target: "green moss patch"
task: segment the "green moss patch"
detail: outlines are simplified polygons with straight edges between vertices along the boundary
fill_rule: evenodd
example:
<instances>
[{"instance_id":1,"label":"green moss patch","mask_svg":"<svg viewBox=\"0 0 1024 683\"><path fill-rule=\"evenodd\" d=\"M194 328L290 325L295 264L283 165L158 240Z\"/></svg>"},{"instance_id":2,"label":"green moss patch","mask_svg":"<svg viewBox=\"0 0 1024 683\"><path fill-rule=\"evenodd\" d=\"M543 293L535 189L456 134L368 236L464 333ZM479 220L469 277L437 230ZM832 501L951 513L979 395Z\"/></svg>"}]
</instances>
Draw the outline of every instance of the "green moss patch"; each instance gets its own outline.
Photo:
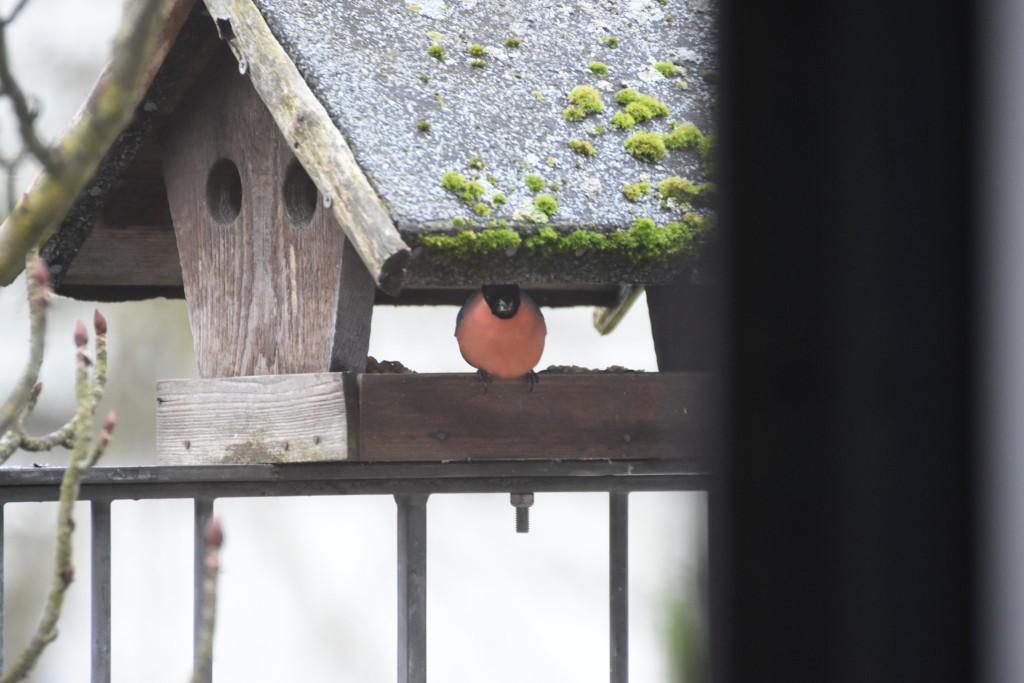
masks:
<instances>
[{"instance_id":1,"label":"green moss patch","mask_svg":"<svg viewBox=\"0 0 1024 683\"><path fill-rule=\"evenodd\" d=\"M476 181L469 181L464 187L462 195L463 201L470 203L482 197L486 190L482 184Z\"/></svg>"},{"instance_id":2,"label":"green moss patch","mask_svg":"<svg viewBox=\"0 0 1024 683\"><path fill-rule=\"evenodd\" d=\"M600 41L603 46L611 48L615 48L619 45L619 40L616 36L612 35L607 35L602 37Z\"/></svg>"},{"instance_id":3,"label":"green moss patch","mask_svg":"<svg viewBox=\"0 0 1024 683\"><path fill-rule=\"evenodd\" d=\"M583 85L574 87L568 94L567 97L570 103L580 108L587 113L598 113L604 111L604 104L598 91L591 86Z\"/></svg>"},{"instance_id":4,"label":"green moss patch","mask_svg":"<svg viewBox=\"0 0 1024 683\"><path fill-rule=\"evenodd\" d=\"M689 180L676 176L672 176L662 180L657 184L658 191L662 198L667 199L673 199L679 201L689 201L702 195L707 189L707 185L699 185Z\"/></svg>"},{"instance_id":5,"label":"green moss patch","mask_svg":"<svg viewBox=\"0 0 1024 683\"><path fill-rule=\"evenodd\" d=\"M537 192L541 190L545 187L545 180L540 176L532 174L528 174L525 178L525 185L533 192Z\"/></svg>"},{"instance_id":6,"label":"green moss patch","mask_svg":"<svg viewBox=\"0 0 1024 683\"><path fill-rule=\"evenodd\" d=\"M652 67L666 78L674 76L678 73L678 68L671 62L663 61L654 64Z\"/></svg>"},{"instance_id":7,"label":"green moss patch","mask_svg":"<svg viewBox=\"0 0 1024 683\"><path fill-rule=\"evenodd\" d=\"M484 46L480 44L470 44L467 48L467 53L472 56L477 57L483 57L486 53Z\"/></svg>"},{"instance_id":8,"label":"green moss patch","mask_svg":"<svg viewBox=\"0 0 1024 683\"><path fill-rule=\"evenodd\" d=\"M685 123L676 125L669 134L665 135L664 142L669 149L692 148L700 149L701 144L705 141L705 137L694 124Z\"/></svg>"},{"instance_id":9,"label":"green moss patch","mask_svg":"<svg viewBox=\"0 0 1024 683\"><path fill-rule=\"evenodd\" d=\"M664 143L668 149L696 149L700 155L706 173L710 173L715 140L715 135L704 135L695 125L688 123L676 124L670 132L664 136Z\"/></svg>"},{"instance_id":10,"label":"green moss patch","mask_svg":"<svg viewBox=\"0 0 1024 683\"><path fill-rule=\"evenodd\" d=\"M481 182L474 180L468 181L464 175L460 173L450 171L442 174L440 178L440 185L446 190L454 194L465 204L478 215L486 216L491 213L492 207L504 203L505 199L504 194L496 193L491 200L491 205L480 201L486 192L486 188ZM474 160L480 157L476 157L469 162L470 167L483 168L483 162L481 158L478 164L474 165Z\"/></svg>"},{"instance_id":11,"label":"green moss patch","mask_svg":"<svg viewBox=\"0 0 1024 683\"><path fill-rule=\"evenodd\" d=\"M647 132L638 132L633 134L624 141L624 146L627 151L636 158L643 161L654 163L661 160L667 153L666 147L662 134Z\"/></svg>"},{"instance_id":12,"label":"green moss patch","mask_svg":"<svg viewBox=\"0 0 1024 683\"><path fill-rule=\"evenodd\" d=\"M466 261L473 261L480 258L503 254L520 246L522 239L518 233L511 229L486 229L478 232L469 230L463 230L454 235L424 235L419 238L420 243L426 247L451 256L456 259Z\"/></svg>"},{"instance_id":13,"label":"green moss patch","mask_svg":"<svg viewBox=\"0 0 1024 683\"><path fill-rule=\"evenodd\" d=\"M640 182L623 185L622 190L624 196L631 202L637 202L650 191L651 185L649 181L640 181Z\"/></svg>"},{"instance_id":14,"label":"green moss patch","mask_svg":"<svg viewBox=\"0 0 1024 683\"><path fill-rule=\"evenodd\" d=\"M616 126L621 130L630 130L635 127L636 121L631 115L624 111L619 111L614 114L611 119L611 124Z\"/></svg>"},{"instance_id":15,"label":"green moss patch","mask_svg":"<svg viewBox=\"0 0 1024 683\"><path fill-rule=\"evenodd\" d=\"M487 64L485 60L479 59L472 59L469 63L471 67L476 68L485 68Z\"/></svg>"},{"instance_id":16,"label":"green moss patch","mask_svg":"<svg viewBox=\"0 0 1024 683\"><path fill-rule=\"evenodd\" d=\"M419 238L420 243L437 257L451 258L467 266L478 267L490 258L510 257L523 262L581 256L588 253L609 264L619 264L632 268L658 263L695 247L708 227L707 220L693 213L687 213L679 220L659 226L651 218L637 218L629 228L610 232L577 230L564 234L549 226L540 226L535 233L524 238L514 230L505 228L489 228L478 231L462 230L453 235L426 235Z\"/></svg>"},{"instance_id":17,"label":"green moss patch","mask_svg":"<svg viewBox=\"0 0 1024 683\"><path fill-rule=\"evenodd\" d=\"M594 145L588 141L575 139L573 139L568 141L568 146L576 153L585 156L593 156L596 152Z\"/></svg>"},{"instance_id":18,"label":"green moss patch","mask_svg":"<svg viewBox=\"0 0 1024 683\"><path fill-rule=\"evenodd\" d=\"M655 116L654 112L649 108L643 104L637 101L633 101L626 105L625 109L625 113L629 116L636 122L646 122Z\"/></svg>"},{"instance_id":19,"label":"green moss patch","mask_svg":"<svg viewBox=\"0 0 1024 683\"><path fill-rule=\"evenodd\" d=\"M595 75L603 78L608 75L608 68L606 64L599 61L589 62L588 66L589 70Z\"/></svg>"},{"instance_id":20,"label":"green moss patch","mask_svg":"<svg viewBox=\"0 0 1024 683\"><path fill-rule=\"evenodd\" d=\"M563 120L570 122L577 122L582 120L586 116L586 112L578 106L574 105L570 105L563 110Z\"/></svg>"},{"instance_id":21,"label":"green moss patch","mask_svg":"<svg viewBox=\"0 0 1024 683\"><path fill-rule=\"evenodd\" d=\"M616 93L613 98L619 105L626 105L638 99L640 95L639 92L632 88L623 88Z\"/></svg>"},{"instance_id":22,"label":"green moss patch","mask_svg":"<svg viewBox=\"0 0 1024 683\"><path fill-rule=\"evenodd\" d=\"M441 186L445 189L452 192L461 192L465 187L467 182L465 176L456 172L446 172L441 175L440 182Z\"/></svg>"},{"instance_id":23,"label":"green moss patch","mask_svg":"<svg viewBox=\"0 0 1024 683\"><path fill-rule=\"evenodd\" d=\"M534 200L534 204L537 209L549 217L555 214L558 210L558 204L556 199L550 194L545 194L543 195L538 195Z\"/></svg>"},{"instance_id":24,"label":"green moss patch","mask_svg":"<svg viewBox=\"0 0 1024 683\"><path fill-rule=\"evenodd\" d=\"M522 43L522 37L509 37L504 40L504 45L509 48L518 48Z\"/></svg>"},{"instance_id":25,"label":"green moss patch","mask_svg":"<svg viewBox=\"0 0 1024 683\"><path fill-rule=\"evenodd\" d=\"M626 107L626 111L637 121L645 121L655 117L666 116L671 112L665 104L653 97L640 93L632 88L623 88L612 97L617 103Z\"/></svg>"}]
</instances>

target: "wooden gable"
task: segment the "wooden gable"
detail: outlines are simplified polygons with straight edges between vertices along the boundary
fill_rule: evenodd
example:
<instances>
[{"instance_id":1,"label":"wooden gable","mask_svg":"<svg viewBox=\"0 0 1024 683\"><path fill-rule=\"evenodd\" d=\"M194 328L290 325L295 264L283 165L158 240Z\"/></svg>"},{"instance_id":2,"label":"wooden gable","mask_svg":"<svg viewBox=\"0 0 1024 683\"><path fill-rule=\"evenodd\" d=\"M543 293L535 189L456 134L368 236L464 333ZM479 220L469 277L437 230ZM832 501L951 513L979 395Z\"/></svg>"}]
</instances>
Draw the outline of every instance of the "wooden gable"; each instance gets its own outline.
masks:
<instances>
[{"instance_id":1,"label":"wooden gable","mask_svg":"<svg viewBox=\"0 0 1024 683\"><path fill-rule=\"evenodd\" d=\"M325 209L317 189L288 146L266 108L226 50L213 63L182 105L162 139L163 172L173 221L200 373L203 377L361 370L365 362L374 284L330 212Z\"/></svg>"}]
</instances>

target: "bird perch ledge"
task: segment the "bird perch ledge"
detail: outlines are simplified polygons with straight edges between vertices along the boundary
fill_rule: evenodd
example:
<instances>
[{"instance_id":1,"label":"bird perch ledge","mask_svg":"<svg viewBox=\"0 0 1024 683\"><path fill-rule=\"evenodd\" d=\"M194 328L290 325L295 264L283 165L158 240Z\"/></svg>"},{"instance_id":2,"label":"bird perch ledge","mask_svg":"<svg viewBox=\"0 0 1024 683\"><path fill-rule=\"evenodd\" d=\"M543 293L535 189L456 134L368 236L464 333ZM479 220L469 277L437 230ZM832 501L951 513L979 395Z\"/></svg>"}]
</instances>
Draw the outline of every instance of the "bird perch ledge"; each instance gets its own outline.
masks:
<instances>
[{"instance_id":1,"label":"bird perch ledge","mask_svg":"<svg viewBox=\"0 0 1024 683\"><path fill-rule=\"evenodd\" d=\"M531 391L528 381L494 380L486 386L473 374L375 374L321 373L311 374L161 381L157 388L157 443L159 464L174 465L307 462L327 460L420 461L698 458L705 454L709 438L709 376L698 373L618 373L542 374L540 383Z\"/></svg>"}]
</instances>

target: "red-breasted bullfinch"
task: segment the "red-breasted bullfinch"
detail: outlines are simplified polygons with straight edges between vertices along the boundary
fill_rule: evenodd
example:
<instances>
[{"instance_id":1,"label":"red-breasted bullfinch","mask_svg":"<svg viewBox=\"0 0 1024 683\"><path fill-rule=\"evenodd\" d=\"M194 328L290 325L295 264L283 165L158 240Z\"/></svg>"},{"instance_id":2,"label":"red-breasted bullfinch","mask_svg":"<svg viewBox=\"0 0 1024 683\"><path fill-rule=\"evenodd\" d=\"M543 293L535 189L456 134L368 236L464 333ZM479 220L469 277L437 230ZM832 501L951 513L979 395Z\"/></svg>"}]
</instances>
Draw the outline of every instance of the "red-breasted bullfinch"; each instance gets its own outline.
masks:
<instances>
[{"instance_id":1,"label":"red-breasted bullfinch","mask_svg":"<svg viewBox=\"0 0 1024 683\"><path fill-rule=\"evenodd\" d=\"M471 365L479 370L485 379L489 376L507 379L529 375L534 379L533 371L543 352L546 334L546 327L543 315L534 301L515 284L502 285L486 285L469 297L458 313L455 333L462 356Z\"/></svg>"}]
</instances>

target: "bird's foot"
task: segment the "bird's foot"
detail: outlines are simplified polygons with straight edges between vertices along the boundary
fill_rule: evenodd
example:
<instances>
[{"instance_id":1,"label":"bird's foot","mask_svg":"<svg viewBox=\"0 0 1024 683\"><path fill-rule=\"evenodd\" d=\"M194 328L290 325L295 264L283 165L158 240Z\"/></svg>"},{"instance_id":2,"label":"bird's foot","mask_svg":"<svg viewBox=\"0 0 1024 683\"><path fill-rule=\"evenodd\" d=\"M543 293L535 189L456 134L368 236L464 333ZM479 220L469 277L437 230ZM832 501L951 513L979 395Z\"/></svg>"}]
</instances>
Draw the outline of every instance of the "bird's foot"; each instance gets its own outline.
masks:
<instances>
[{"instance_id":1,"label":"bird's foot","mask_svg":"<svg viewBox=\"0 0 1024 683\"><path fill-rule=\"evenodd\" d=\"M530 387L529 391L532 393L536 384L539 384L540 380L539 375L533 370L525 375L526 380L530 383Z\"/></svg>"},{"instance_id":2,"label":"bird's foot","mask_svg":"<svg viewBox=\"0 0 1024 683\"><path fill-rule=\"evenodd\" d=\"M478 368L476 375L477 374L479 380L483 386L485 395L487 393L489 385L492 381L492 377L486 372Z\"/></svg>"}]
</instances>

